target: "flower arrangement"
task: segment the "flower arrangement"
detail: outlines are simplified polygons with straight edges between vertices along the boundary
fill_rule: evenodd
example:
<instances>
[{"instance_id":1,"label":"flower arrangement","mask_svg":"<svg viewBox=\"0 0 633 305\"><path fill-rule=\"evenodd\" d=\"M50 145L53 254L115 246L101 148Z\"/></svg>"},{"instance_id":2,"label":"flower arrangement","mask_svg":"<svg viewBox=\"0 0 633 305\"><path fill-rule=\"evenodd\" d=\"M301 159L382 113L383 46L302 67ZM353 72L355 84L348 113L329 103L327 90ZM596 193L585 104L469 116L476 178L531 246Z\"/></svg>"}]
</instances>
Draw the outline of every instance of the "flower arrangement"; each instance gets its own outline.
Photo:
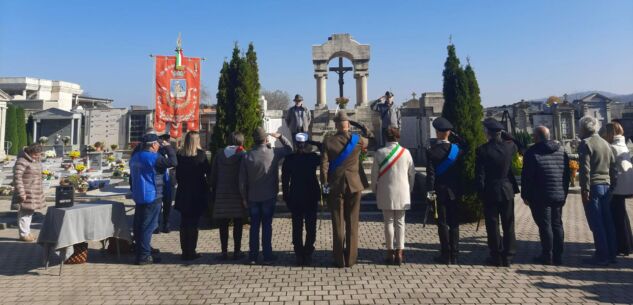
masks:
<instances>
[{"instance_id":1,"label":"flower arrangement","mask_svg":"<svg viewBox=\"0 0 633 305\"><path fill-rule=\"evenodd\" d=\"M89 184L86 177L84 177L78 174L73 174L64 179L60 184L65 185L72 185L77 192L82 192L82 193L87 191L89 187Z\"/></svg>"},{"instance_id":2,"label":"flower arrangement","mask_svg":"<svg viewBox=\"0 0 633 305\"><path fill-rule=\"evenodd\" d=\"M522 170L523 164L523 156L517 153L516 153L513 158L512 163L512 171L515 176L518 175L520 175Z\"/></svg>"},{"instance_id":3,"label":"flower arrangement","mask_svg":"<svg viewBox=\"0 0 633 305\"><path fill-rule=\"evenodd\" d=\"M42 178L45 180L52 180L54 177L54 173L48 170L43 170L41 174L42 174Z\"/></svg>"},{"instance_id":4,"label":"flower arrangement","mask_svg":"<svg viewBox=\"0 0 633 305\"><path fill-rule=\"evenodd\" d=\"M110 155L107 157L107 161L109 162L113 162L116 161L116 157L114 155Z\"/></svg>"},{"instance_id":5,"label":"flower arrangement","mask_svg":"<svg viewBox=\"0 0 633 305\"><path fill-rule=\"evenodd\" d=\"M82 173L86 168L87 167L83 164L82 163L75 165L75 169L78 173Z\"/></svg>"},{"instance_id":6,"label":"flower arrangement","mask_svg":"<svg viewBox=\"0 0 633 305\"><path fill-rule=\"evenodd\" d=\"M57 156L55 151L53 150L49 150L44 152L44 156L47 158L56 158Z\"/></svg>"},{"instance_id":7,"label":"flower arrangement","mask_svg":"<svg viewBox=\"0 0 633 305\"><path fill-rule=\"evenodd\" d=\"M111 150L113 151L117 149L118 147L118 145L117 144L114 144L110 145Z\"/></svg>"},{"instance_id":8,"label":"flower arrangement","mask_svg":"<svg viewBox=\"0 0 633 305\"><path fill-rule=\"evenodd\" d=\"M86 147L86 151L88 152L92 152L96 151L96 148L95 147L91 145L87 145Z\"/></svg>"},{"instance_id":9,"label":"flower arrangement","mask_svg":"<svg viewBox=\"0 0 633 305\"><path fill-rule=\"evenodd\" d=\"M12 195L14 191L14 187L12 186L7 185L5 186L0 186L0 196L8 196Z\"/></svg>"},{"instance_id":10,"label":"flower arrangement","mask_svg":"<svg viewBox=\"0 0 633 305\"><path fill-rule=\"evenodd\" d=\"M569 163L570 174L570 178L571 186L575 186L575 179L577 175L577 173L579 169L579 164L577 160L570 160Z\"/></svg>"},{"instance_id":11,"label":"flower arrangement","mask_svg":"<svg viewBox=\"0 0 633 305\"><path fill-rule=\"evenodd\" d=\"M62 139L62 143L63 142L65 146L68 146L71 140L72 139L68 136L64 136Z\"/></svg>"},{"instance_id":12,"label":"flower arrangement","mask_svg":"<svg viewBox=\"0 0 633 305\"><path fill-rule=\"evenodd\" d=\"M367 160L368 158L367 148L365 147L366 148L362 148L359 158L361 163L362 162L363 162Z\"/></svg>"},{"instance_id":13,"label":"flower arrangement","mask_svg":"<svg viewBox=\"0 0 633 305\"><path fill-rule=\"evenodd\" d=\"M38 139L38 143L42 145L46 144L48 141L48 137L43 136Z\"/></svg>"},{"instance_id":14,"label":"flower arrangement","mask_svg":"<svg viewBox=\"0 0 633 305\"><path fill-rule=\"evenodd\" d=\"M340 97L336 98L336 103L340 109L346 109L346 105L348 104L349 100L349 98L343 97Z\"/></svg>"},{"instance_id":15,"label":"flower arrangement","mask_svg":"<svg viewBox=\"0 0 633 305\"><path fill-rule=\"evenodd\" d=\"M75 150L74 150L69 153L69 157L74 160L80 157L81 153L79 151Z\"/></svg>"}]
</instances>

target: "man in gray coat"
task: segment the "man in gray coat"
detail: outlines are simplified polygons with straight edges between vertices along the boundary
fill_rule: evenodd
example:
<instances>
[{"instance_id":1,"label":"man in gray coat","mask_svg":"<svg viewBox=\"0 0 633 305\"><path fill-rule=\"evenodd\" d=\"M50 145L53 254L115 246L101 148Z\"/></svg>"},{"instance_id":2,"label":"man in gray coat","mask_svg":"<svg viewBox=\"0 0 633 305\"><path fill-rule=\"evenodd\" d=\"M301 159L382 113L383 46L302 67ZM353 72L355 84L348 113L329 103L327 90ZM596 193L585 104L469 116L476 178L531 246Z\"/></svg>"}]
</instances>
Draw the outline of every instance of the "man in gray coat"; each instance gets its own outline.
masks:
<instances>
[{"instance_id":1,"label":"man in gray coat","mask_svg":"<svg viewBox=\"0 0 633 305\"><path fill-rule=\"evenodd\" d=\"M284 147L278 148L272 148L268 141L268 135L262 127L258 127L253 134L255 144L252 150L244 156L240 165L239 182L239 187L242 198L248 202L248 209L251 220L249 246L249 264L256 264L259 253L259 239L260 225L262 229L262 243L264 263L270 263L276 259L272 253L272 222L279 184L278 180L279 166L279 161L293 151L291 143L282 135L278 133L269 134L280 141Z\"/></svg>"},{"instance_id":2,"label":"man in gray coat","mask_svg":"<svg viewBox=\"0 0 633 305\"><path fill-rule=\"evenodd\" d=\"M588 224L593 234L595 249L594 257L587 262L591 264L603 266L616 262L616 252L617 244L615 238L615 229L611 213L610 198L612 178L615 174L615 159L609 144L597 134L598 122L594 117L586 116L580 119L579 124L580 130L579 134L582 140L578 148L579 158L579 177L582 199Z\"/></svg>"},{"instance_id":3,"label":"man in gray coat","mask_svg":"<svg viewBox=\"0 0 633 305\"><path fill-rule=\"evenodd\" d=\"M400 126L399 111L394 107L393 92L387 91L385 95L371 103L370 108L374 111L379 113L381 121L381 141L383 145L385 145L386 133L388 128L393 127L399 130Z\"/></svg>"},{"instance_id":4,"label":"man in gray coat","mask_svg":"<svg viewBox=\"0 0 633 305\"><path fill-rule=\"evenodd\" d=\"M311 115L309 109L303 105L303 98L301 95L297 94L294 99L295 106L289 108L285 119L286 123L292 134L292 137L294 141L296 133L308 133L311 120Z\"/></svg>"}]
</instances>

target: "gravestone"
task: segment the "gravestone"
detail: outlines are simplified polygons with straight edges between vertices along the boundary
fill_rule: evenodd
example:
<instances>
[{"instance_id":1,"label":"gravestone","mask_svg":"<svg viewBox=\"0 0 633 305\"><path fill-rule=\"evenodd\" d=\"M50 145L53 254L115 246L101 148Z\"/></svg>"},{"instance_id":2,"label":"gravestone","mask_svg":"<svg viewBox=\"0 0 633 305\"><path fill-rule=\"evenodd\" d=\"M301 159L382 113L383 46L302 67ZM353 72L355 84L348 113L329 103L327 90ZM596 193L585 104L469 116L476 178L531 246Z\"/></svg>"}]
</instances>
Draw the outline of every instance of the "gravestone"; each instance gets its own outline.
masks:
<instances>
[{"instance_id":1,"label":"gravestone","mask_svg":"<svg viewBox=\"0 0 633 305\"><path fill-rule=\"evenodd\" d=\"M87 155L87 171L96 172L101 172L102 170L103 154L102 152L88 152Z\"/></svg>"}]
</instances>

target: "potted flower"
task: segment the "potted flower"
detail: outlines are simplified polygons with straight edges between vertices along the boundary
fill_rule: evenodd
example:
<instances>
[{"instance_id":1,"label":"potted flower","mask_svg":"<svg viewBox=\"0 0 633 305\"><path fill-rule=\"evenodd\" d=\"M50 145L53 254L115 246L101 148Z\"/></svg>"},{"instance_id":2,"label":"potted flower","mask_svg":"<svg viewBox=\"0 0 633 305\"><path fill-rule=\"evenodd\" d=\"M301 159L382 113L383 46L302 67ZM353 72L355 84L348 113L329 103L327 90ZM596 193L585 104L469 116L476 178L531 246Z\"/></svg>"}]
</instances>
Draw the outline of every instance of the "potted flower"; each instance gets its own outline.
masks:
<instances>
[{"instance_id":1,"label":"potted flower","mask_svg":"<svg viewBox=\"0 0 633 305\"><path fill-rule=\"evenodd\" d=\"M74 150L69 153L69 157L73 160L74 160L78 159L81 155L80 151Z\"/></svg>"},{"instance_id":2,"label":"potted flower","mask_svg":"<svg viewBox=\"0 0 633 305\"><path fill-rule=\"evenodd\" d=\"M115 151L118 147L118 145L116 144L111 144L110 147L112 151Z\"/></svg>"},{"instance_id":3,"label":"potted flower","mask_svg":"<svg viewBox=\"0 0 633 305\"><path fill-rule=\"evenodd\" d=\"M80 174L86 169L86 166L84 164L80 163L76 165L75 164L75 169L79 175Z\"/></svg>"},{"instance_id":4,"label":"potted flower","mask_svg":"<svg viewBox=\"0 0 633 305\"><path fill-rule=\"evenodd\" d=\"M570 174L570 178L571 186L574 187L575 185L575 179L577 175L577 173L579 169L579 164L577 160L570 160L569 163Z\"/></svg>"},{"instance_id":5,"label":"potted flower","mask_svg":"<svg viewBox=\"0 0 633 305\"><path fill-rule=\"evenodd\" d=\"M55 150L47 150L49 151L45 151L43 155L44 155L45 159L52 158L56 158L57 156Z\"/></svg>"},{"instance_id":6,"label":"potted flower","mask_svg":"<svg viewBox=\"0 0 633 305\"><path fill-rule=\"evenodd\" d=\"M54 177L54 173L48 170L43 170L42 173L42 178L45 180L52 180Z\"/></svg>"},{"instance_id":7,"label":"potted flower","mask_svg":"<svg viewBox=\"0 0 633 305\"><path fill-rule=\"evenodd\" d=\"M43 145L47 143L48 141L48 137L44 136L42 136L38 139L38 143L41 145Z\"/></svg>"},{"instance_id":8,"label":"potted flower","mask_svg":"<svg viewBox=\"0 0 633 305\"><path fill-rule=\"evenodd\" d=\"M336 104L337 104L339 109L346 109L346 105L348 104L349 100L349 98L343 97L339 97L337 98L336 99Z\"/></svg>"}]
</instances>

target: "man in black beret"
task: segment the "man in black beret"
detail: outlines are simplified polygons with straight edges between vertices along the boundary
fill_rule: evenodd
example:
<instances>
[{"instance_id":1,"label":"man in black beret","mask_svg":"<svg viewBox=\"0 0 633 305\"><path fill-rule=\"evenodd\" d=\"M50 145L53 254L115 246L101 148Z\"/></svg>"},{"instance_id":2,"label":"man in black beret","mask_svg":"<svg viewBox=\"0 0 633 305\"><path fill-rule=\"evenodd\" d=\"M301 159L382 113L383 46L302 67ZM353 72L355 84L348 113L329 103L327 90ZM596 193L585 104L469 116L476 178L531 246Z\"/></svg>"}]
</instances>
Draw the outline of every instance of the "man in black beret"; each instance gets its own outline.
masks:
<instances>
[{"instance_id":1,"label":"man in black beret","mask_svg":"<svg viewBox=\"0 0 633 305\"><path fill-rule=\"evenodd\" d=\"M509 267L515 252L514 209L514 195L519 192L517 183L511 169L512 162L514 155L518 150L516 145L504 135L503 125L493 118L489 118L483 122L488 138L488 142L478 147L476 155L476 183L478 194L484 205L484 213L488 244L490 252L489 264L495 266L502 266ZM499 230L499 218L500 218L503 231L503 237Z\"/></svg>"},{"instance_id":2,"label":"man in black beret","mask_svg":"<svg viewBox=\"0 0 633 305\"><path fill-rule=\"evenodd\" d=\"M453 126L447 119L440 117L433 121L432 125L436 130L437 140L426 150L427 160L427 175L426 182L427 198L437 198L438 232L441 247L440 256L435 258L438 263L445 264L457 264L459 239L459 199L462 193L462 189L460 181L460 170L463 157L467 149L467 143L453 131ZM448 139L453 134L454 144Z\"/></svg>"},{"instance_id":3,"label":"man in black beret","mask_svg":"<svg viewBox=\"0 0 633 305\"><path fill-rule=\"evenodd\" d=\"M381 134L382 138L381 140L383 147L386 143L386 135L388 128L393 127L399 129L400 127L400 119L398 109L394 105L394 95L391 91L386 91L385 95L376 100L370 104L370 108L374 111L379 113L381 121Z\"/></svg>"}]
</instances>

